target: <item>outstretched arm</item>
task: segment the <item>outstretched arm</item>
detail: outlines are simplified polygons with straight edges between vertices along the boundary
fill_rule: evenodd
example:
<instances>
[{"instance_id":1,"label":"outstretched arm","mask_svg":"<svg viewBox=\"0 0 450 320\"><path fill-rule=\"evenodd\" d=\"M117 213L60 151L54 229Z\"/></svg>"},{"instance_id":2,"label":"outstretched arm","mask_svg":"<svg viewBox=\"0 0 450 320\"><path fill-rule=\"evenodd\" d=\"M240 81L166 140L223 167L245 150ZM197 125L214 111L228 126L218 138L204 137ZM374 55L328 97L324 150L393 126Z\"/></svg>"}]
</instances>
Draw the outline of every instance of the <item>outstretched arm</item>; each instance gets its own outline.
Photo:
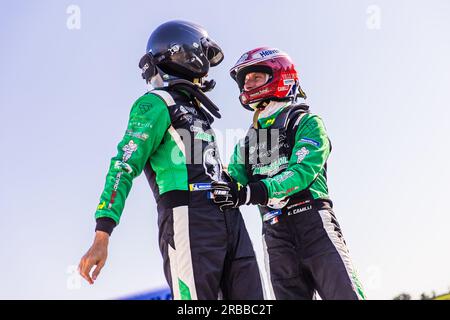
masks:
<instances>
[{"instance_id":1,"label":"outstretched arm","mask_svg":"<svg viewBox=\"0 0 450 320\"><path fill-rule=\"evenodd\" d=\"M109 169L106 178L105 186L100 198L100 202L95 213L97 224L96 230L104 231L110 234L115 226L119 223L124 207L126 199L131 189L133 180L135 177L139 176L150 156L157 148L160 144L170 124L170 117L165 103L158 97L151 94L147 94L138 99L133 105L125 135L117 147L117 155L111 159Z\"/></svg>"},{"instance_id":2,"label":"outstretched arm","mask_svg":"<svg viewBox=\"0 0 450 320\"><path fill-rule=\"evenodd\" d=\"M166 105L162 100L154 95L147 94L137 100L132 107L126 132L122 140L117 147L118 151L117 155L111 159L110 165L105 184L95 215L97 221L95 238L91 247L81 259L79 269L80 275L92 285L106 262L109 239L112 230L119 222L126 199L132 186L132 180L141 173L150 156L160 144L170 123L170 119ZM90 277L91 271L94 266L97 266Z\"/></svg>"}]
</instances>

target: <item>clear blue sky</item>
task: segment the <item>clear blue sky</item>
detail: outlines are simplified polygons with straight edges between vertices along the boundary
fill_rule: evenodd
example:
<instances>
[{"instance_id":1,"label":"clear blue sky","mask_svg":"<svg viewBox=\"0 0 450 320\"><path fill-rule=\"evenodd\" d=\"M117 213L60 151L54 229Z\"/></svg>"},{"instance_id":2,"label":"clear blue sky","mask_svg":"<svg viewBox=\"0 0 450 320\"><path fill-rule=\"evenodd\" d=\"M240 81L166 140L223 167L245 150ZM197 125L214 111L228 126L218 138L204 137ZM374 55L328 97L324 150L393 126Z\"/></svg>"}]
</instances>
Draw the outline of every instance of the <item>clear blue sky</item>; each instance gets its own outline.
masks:
<instances>
[{"instance_id":1,"label":"clear blue sky","mask_svg":"<svg viewBox=\"0 0 450 320\"><path fill-rule=\"evenodd\" d=\"M367 1L363 0L321 1L120 1L70 1L3 1L0 5L0 139L2 150L0 175L0 298L56 299L108 299L166 286L157 240L155 203L143 175L136 179L127 203L121 224L113 233L107 265L94 286L78 285L70 271L91 244L94 227L93 215L103 186L108 164L124 131L131 105L146 89L137 67L151 30L170 19L192 20L205 26L225 52L225 61L210 73L218 84L211 96L222 108L223 118L215 123L217 130L248 128L252 114L242 108L237 99L238 91L227 71L244 51L263 45L275 46L289 53L296 63L312 110L323 117L333 144L333 151L329 161L329 187L354 263L358 269L369 298L389 299L404 291L416 297L422 292L445 292L450 288L449 210L445 203L449 193L450 169L445 165L449 155L450 117L450 44L448 40L450 5L448 0L412 1ZM247 207L243 211L257 254L261 257L260 223L256 207ZM68 30L66 9L73 4L80 8L80 29Z\"/></svg>"}]
</instances>

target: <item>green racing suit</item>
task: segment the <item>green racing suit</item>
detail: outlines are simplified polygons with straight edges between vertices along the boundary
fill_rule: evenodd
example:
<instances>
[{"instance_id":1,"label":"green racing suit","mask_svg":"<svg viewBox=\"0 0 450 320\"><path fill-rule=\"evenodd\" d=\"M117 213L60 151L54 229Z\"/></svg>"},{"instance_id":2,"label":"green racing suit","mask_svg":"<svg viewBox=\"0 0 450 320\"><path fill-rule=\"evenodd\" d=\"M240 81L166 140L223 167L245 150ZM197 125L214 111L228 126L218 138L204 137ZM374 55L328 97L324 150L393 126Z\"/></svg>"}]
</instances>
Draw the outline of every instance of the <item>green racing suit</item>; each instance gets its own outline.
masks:
<instances>
[{"instance_id":1,"label":"green racing suit","mask_svg":"<svg viewBox=\"0 0 450 320\"><path fill-rule=\"evenodd\" d=\"M168 133L168 129L171 123L169 114L166 104L157 96L150 93L139 98L132 106L126 131L122 141L118 144L116 156L112 158L110 164L103 193L95 215L95 219L104 218L110 218L118 225L125 205L125 201L132 187L133 179L140 175L148 159L152 162L154 167L161 167L164 162L164 150L158 150L158 147L165 136L167 141L173 141L167 137ZM162 189L167 191L179 188L186 190L185 176L182 169L177 180L172 178L173 170L162 170L159 176L162 182ZM164 180L161 176L165 176Z\"/></svg>"},{"instance_id":2,"label":"green racing suit","mask_svg":"<svg viewBox=\"0 0 450 320\"><path fill-rule=\"evenodd\" d=\"M295 143L292 149L291 156L287 154L282 154L274 161L268 164L261 165L257 164L252 166L251 171L251 177L260 177L267 189L268 193L269 203L277 203L286 198L308 188L312 195L313 199L329 199L327 183L326 182L326 162L330 153L330 144L322 119L318 116L306 112L301 114L299 119L298 128L295 134ZM244 186L249 182L249 175L244 157L243 140L241 143L235 146L234 152L231 158L228 170L231 176ZM284 109L282 108L270 116L258 120L259 127L263 129L270 129L277 117Z\"/></svg>"},{"instance_id":3,"label":"green racing suit","mask_svg":"<svg viewBox=\"0 0 450 320\"><path fill-rule=\"evenodd\" d=\"M174 299L217 299L220 295L225 299L263 299L263 290L254 251L241 214L238 209L230 210L226 213L222 213L209 197L208 185L213 181L223 181L225 177L222 164L217 149L216 139L211 127L211 116L207 116L202 105L190 95L175 89L163 88L149 92L136 100L131 109L128 125L123 138L117 148L117 155L111 159L104 188L95 215L97 222L96 230L111 233L113 229L120 221L126 199L132 187L133 180L144 170L157 204L159 236L159 244L164 263L164 272Z\"/></svg>"},{"instance_id":4,"label":"green racing suit","mask_svg":"<svg viewBox=\"0 0 450 320\"><path fill-rule=\"evenodd\" d=\"M333 211L327 185L327 160L331 151L331 144L322 120L319 116L309 113L309 107L305 105L292 105L288 103L272 114L263 118L259 118L257 128L251 127L245 138L236 145L228 168L230 175L242 185L247 185L251 203L258 203L263 222L263 246L266 259L266 270L268 274L270 294L275 299L312 299L316 290L323 299L364 299L364 294L350 258L339 224Z\"/></svg>"}]
</instances>

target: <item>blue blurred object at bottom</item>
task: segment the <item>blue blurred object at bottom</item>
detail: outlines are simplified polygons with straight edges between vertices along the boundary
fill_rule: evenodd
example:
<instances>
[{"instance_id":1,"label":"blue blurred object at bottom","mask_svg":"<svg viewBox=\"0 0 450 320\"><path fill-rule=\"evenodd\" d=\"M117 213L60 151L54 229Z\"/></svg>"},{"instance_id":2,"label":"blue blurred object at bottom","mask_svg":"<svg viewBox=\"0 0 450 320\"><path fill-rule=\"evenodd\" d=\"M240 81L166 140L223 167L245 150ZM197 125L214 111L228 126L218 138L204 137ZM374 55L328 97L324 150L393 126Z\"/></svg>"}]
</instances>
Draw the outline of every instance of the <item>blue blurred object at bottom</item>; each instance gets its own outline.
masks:
<instances>
[{"instance_id":1,"label":"blue blurred object at bottom","mask_svg":"<svg viewBox=\"0 0 450 320\"><path fill-rule=\"evenodd\" d=\"M172 297L171 292L169 288L164 288L166 289L162 289L155 291L145 292L138 294L127 296L128 297L119 298L119 300L172 300Z\"/></svg>"}]
</instances>

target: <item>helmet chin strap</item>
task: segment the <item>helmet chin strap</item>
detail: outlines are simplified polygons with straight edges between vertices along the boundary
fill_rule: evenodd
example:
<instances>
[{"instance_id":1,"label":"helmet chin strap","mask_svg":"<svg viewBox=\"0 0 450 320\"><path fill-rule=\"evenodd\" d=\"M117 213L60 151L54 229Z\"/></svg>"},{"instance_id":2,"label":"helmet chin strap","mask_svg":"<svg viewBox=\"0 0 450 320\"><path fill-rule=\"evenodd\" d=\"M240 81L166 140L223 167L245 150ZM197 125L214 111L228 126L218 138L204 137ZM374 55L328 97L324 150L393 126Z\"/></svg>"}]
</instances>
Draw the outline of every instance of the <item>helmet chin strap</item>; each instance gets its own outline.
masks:
<instances>
[{"instance_id":1,"label":"helmet chin strap","mask_svg":"<svg viewBox=\"0 0 450 320\"><path fill-rule=\"evenodd\" d=\"M263 110L273 101L271 100L262 100L264 101L260 101L253 103L249 104L248 106L255 111L258 110Z\"/></svg>"},{"instance_id":2,"label":"helmet chin strap","mask_svg":"<svg viewBox=\"0 0 450 320\"><path fill-rule=\"evenodd\" d=\"M259 115L261 111L261 109L256 109L253 115L253 128L256 129L258 128L258 123Z\"/></svg>"}]
</instances>

